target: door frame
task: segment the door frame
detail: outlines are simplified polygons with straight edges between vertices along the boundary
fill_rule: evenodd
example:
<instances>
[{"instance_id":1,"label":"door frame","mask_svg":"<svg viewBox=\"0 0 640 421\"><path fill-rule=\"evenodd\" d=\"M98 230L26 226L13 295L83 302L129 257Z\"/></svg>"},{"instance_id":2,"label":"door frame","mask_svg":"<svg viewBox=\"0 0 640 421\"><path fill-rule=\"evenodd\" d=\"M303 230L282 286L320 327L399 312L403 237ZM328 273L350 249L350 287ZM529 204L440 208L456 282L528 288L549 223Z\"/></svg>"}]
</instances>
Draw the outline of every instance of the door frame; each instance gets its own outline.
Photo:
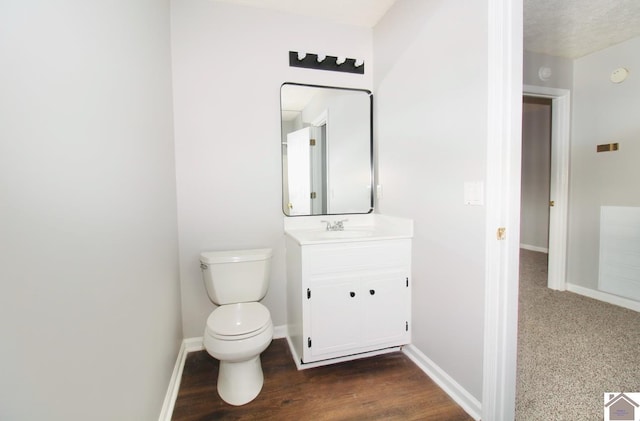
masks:
<instances>
[{"instance_id":1,"label":"door frame","mask_svg":"<svg viewBox=\"0 0 640 421\"><path fill-rule=\"evenodd\" d=\"M315 147L312 148L310 153L312 158L312 180L313 190L317 194L316 198L312 201L312 214L326 214L330 208L329 197L329 166L327 165L329 144L328 137L329 130L328 129L329 124L328 109L324 109L310 124L314 131L312 135L316 140ZM323 136L318 136L318 132L322 132L322 126L325 126ZM319 147L323 152L318 152Z\"/></svg>"},{"instance_id":2,"label":"door frame","mask_svg":"<svg viewBox=\"0 0 640 421\"><path fill-rule=\"evenodd\" d=\"M510 0L488 0L488 46L487 74L488 78L487 121L487 144L485 201L486 205L484 331L482 403L482 420L513 420L515 413L517 346L519 247L520 208L522 91L523 49L522 37L523 25L523 2Z\"/></svg>"},{"instance_id":3,"label":"door frame","mask_svg":"<svg viewBox=\"0 0 640 421\"><path fill-rule=\"evenodd\" d=\"M311 178L309 141L311 134L310 127L306 127L287 134L287 172L288 176L287 189L288 196L287 198L290 216L311 214L312 206L311 198L310 194L311 190ZM302 203L304 203L303 209L299 210ZM297 175L291 178L292 173ZM296 181L295 186L292 180ZM301 190L303 194L298 194ZM300 159L291 159L293 158L302 158ZM296 186L301 188L297 190ZM294 206L294 202L298 207Z\"/></svg>"},{"instance_id":4,"label":"door frame","mask_svg":"<svg viewBox=\"0 0 640 421\"><path fill-rule=\"evenodd\" d=\"M551 99L552 103L551 130L551 153L550 198L555 202L554 206L549 208L548 283L550 289L561 291L566 291L566 273L569 189L570 120L570 90L530 85L523 85L523 95Z\"/></svg>"}]
</instances>

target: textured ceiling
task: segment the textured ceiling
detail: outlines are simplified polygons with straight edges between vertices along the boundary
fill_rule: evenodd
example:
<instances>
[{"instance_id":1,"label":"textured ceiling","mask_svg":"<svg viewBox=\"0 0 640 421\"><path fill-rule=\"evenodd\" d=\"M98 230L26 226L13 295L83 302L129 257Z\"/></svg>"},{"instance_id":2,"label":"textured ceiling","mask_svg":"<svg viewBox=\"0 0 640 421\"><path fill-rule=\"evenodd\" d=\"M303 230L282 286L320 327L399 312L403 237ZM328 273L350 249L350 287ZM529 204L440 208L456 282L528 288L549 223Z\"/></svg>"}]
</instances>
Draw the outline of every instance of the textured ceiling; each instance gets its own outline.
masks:
<instances>
[{"instance_id":1,"label":"textured ceiling","mask_svg":"<svg viewBox=\"0 0 640 421\"><path fill-rule=\"evenodd\" d=\"M529 51L570 58L577 58L638 36L640 36L640 0L524 0L524 49Z\"/></svg>"},{"instance_id":2,"label":"textured ceiling","mask_svg":"<svg viewBox=\"0 0 640 421\"><path fill-rule=\"evenodd\" d=\"M569 58L577 58L608 47L635 37L640 36L640 0L524 0L524 50ZM390 7L398 0L215 0L250 6L327 19L335 22L368 27L373 27Z\"/></svg>"}]
</instances>

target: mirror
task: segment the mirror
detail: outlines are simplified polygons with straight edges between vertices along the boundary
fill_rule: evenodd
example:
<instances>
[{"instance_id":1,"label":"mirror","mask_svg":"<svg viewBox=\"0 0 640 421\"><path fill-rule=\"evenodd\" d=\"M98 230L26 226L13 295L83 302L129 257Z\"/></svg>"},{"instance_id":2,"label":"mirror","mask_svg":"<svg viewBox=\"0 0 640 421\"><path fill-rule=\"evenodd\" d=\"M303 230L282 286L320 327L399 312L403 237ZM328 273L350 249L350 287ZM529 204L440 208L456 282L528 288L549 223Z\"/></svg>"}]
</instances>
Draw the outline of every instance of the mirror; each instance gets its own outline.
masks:
<instances>
[{"instance_id":1,"label":"mirror","mask_svg":"<svg viewBox=\"0 0 640 421\"><path fill-rule=\"evenodd\" d=\"M367 90L284 83L281 88L282 165L283 183L283 210L286 216L370 213L373 209L372 93Z\"/></svg>"}]
</instances>

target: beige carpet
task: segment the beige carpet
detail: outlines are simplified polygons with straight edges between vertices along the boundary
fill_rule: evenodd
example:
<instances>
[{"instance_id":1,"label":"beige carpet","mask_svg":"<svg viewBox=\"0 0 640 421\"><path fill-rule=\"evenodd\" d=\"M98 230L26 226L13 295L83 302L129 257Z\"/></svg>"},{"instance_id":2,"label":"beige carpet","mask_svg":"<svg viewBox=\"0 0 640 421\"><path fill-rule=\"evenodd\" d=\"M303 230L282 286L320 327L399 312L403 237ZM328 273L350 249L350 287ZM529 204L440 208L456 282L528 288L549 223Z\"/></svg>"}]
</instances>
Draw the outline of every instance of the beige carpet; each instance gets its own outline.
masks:
<instances>
[{"instance_id":1,"label":"beige carpet","mask_svg":"<svg viewBox=\"0 0 640 421\"><path fill-rule=\"evenodd\" d=\"M608 392L640 392L640 313L581 296L570 292L558 292L547 289L547 255L543 253L521 250L520 257L520 284L516 421L582 420L603 420L603 393Z\"/></svg>"}]
</instances>

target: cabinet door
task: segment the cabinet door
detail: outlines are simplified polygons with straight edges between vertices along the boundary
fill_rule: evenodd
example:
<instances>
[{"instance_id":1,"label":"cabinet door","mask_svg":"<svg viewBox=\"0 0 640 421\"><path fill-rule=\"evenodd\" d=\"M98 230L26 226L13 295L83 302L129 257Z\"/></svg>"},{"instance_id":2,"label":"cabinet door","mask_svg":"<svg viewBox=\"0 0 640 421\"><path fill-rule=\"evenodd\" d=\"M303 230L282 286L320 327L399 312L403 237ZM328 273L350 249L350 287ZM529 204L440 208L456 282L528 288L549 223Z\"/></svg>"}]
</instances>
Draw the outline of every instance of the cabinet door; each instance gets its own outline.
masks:
<instances>
[{"instance_id":1,"label":"cabinet door","mask_svg":"<svg viewBox=\"0 0 640 421\"><path fill-rule=\"evenodd\" d=\"M381 344L402 344L410 342L409 325L411 306L411 297L407 270L390 270L367 276L361 283L363 289L362 310L363 323L362 338L362 345L367 346Z\"/></svg>"},{"instance_id":2,"label":"cabinet door","mask_svg":"<svg viewBox=\"0 0 640 421\"><path fill-rule=\"evenodd\" d=\"M360 319L358 312L358 302L362 295L357 289L357 285L351 276L334 276L330 278L321 277L311 284L308 303L310 314L310 331L307 340L307 346L312 357L340 352L358 347L360 343L361 332Z\"/></svg>"}]
</instances>

